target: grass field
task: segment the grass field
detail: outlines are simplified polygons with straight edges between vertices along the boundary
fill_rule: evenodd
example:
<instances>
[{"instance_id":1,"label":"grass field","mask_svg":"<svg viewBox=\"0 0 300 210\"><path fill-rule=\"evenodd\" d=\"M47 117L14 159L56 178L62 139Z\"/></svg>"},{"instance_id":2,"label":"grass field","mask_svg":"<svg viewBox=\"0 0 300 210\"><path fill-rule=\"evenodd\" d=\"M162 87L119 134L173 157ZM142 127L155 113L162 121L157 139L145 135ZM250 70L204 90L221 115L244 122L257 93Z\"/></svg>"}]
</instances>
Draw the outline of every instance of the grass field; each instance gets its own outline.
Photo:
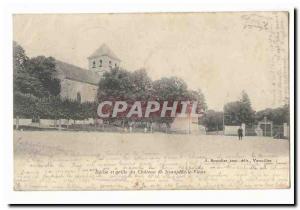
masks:
<instances>
[{"instance_id":1,"label":"grass field","mask_svg":"<svg viewBox=\"0 0 300 210\"><path fill-rule=\"evenodd\" d=\"M227 136L184 135L155 133L151 134L135 133L116 133L82 132L34 131L14 131L14 158L15 190L92 190L115 189L199 189L274 188L289 187L289 141L274 139L266 137L246 137L240 142L237 137ZM178 178L169 174L164 174L158 177L157 170L187 170L192 169L196 174L182 174ZM126 174L130 170L137 172L145 169L152 169L154 174ZM115 175L102 173L104 169ZM116 175L113 170L121 172ZM256 159L262 162L252 162ZM120 174L123 169L125 174Z\"/></svg>"}]
</instances>

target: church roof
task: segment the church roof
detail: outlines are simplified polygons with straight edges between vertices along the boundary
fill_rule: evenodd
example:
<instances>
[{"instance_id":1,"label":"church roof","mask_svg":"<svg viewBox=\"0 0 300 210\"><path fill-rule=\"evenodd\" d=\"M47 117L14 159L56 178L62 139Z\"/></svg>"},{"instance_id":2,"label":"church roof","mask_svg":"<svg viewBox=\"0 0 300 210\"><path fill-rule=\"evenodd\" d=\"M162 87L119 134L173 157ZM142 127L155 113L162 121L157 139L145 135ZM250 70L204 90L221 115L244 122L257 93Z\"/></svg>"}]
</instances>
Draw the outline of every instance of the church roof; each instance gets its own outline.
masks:
<instances>
[{"instance_id":1,"label":"church roof","mask_svg":"<svg viewBox=\"0 0 300 210\"><path fill-rule=\"evenodd\" d=\"M119 60L120 62L120 60L111 50L106 44L102 44L95 52L91 54L88 58L93 58L102 56L106 56L105 55L112 58L116 60Z\"/></svg>"},{"instance_id":2,"label":"church roof","mask_svg":"<svg viewBox=\"0 0 300 210\"><path fill-rule=\"evenodd\" d=\"M57 60L56 61L56 69L58 74L62 74L67 79L77 81L94 85L96 85L99 83L100 79L100 75L99 75L95 72L78 67L74 65L70 64Z\"/></svg>"}]
</instances>

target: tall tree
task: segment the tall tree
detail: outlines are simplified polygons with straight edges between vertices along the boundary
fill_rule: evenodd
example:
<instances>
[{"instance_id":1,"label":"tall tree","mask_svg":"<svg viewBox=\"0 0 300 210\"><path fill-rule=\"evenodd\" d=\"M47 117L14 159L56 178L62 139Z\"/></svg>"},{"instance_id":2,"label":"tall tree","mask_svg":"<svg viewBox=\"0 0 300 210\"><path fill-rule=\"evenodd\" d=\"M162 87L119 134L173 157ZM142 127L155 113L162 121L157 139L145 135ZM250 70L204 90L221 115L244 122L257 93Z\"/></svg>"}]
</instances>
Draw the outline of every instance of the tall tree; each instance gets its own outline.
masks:
<instances>
[{"instance_id":1,"label":"tall tree","mask_svg":"<svg viewBox=\"0 0 300 210\"><path fill-rule=\"evenodd\" d=\"M17 42L13 41L13 68L14 76L17 73L24 72L25 70L26 64L29 59L26 55L25 51Z\"/></svg>"},{"instance_id":2,"label":"tall tree","mask_svg":"<svg viewBox=\"0 0 300 210\"><path fill-rule=\"evenodd\" d=\"M52 57L38 56L37 57L31 58L28 63L27 68L28 68L28 72L34 77L38 79L42 85L45 96L55 96L59 95L61 88L60 84L60 80L56 78L56 68L55 59Z\"/></svg>"},{"instance_id":3,"label":"tall tree","mask_svg":"<svg viewBox=\"0 0 300 210\"><path fill-rule=\"evenodd\" d=\"M147 100L151 97L153 90L152 80L150 78L147 73L145 69L141 69L136 71L135 71L130 74L130 81L132 85L132 88L130 92L131 92L134 99L137 100Z\"/></svg>"},{"instance_id":4,"label":"tall tree","mask_svg":"<svg viewBox=\"0 0 300 210\"><path fill-rule=\"evenodd\" d=\"M202 110L202 112L206 110L207 110L208 107L207 106L204 94L203 93L200 88L196 91L192 90L189 90L189 95L188 99L193 101L197 101L198 103L198 110L197 110L199 114Z\"/></svg>"},{"instance_id":5,"label":"tall tree","mask_svg":"<svg viewBox=\"0 0 300 210\"><path fill-rule=\"evenodd\" d=\"M128 102L127 112L130 108L134 101L142 101L142 111L144 114L146 107L146 101L153 100L161 102L163 101L169 101L170 105L174 101L198 101L200 109L206 109L207 107L204 96L201 90L193 91L187 89L187 84L181 79L177 77L164 77L153 82L147 74L146 70L142 69L137 71L131 72L119 68L115 68L105 73L100 81L97 96L98 102L109 100L111 101L124 100ZM169 124L175 119L168 117L161 118L159 113L155 113L148 118L142 118L132 117L131 120L138 121L166 123ZM124 118L121 114L118 118Z\"/></svg>"},{"instance_id":6,"label":"tall tree","mask_svg":"<svg viewBox=\"0 0 300 210\"><path fill-rule=\"evenodd\" d=\"M254 123L255 115L255 111L252 109L251 102L248 95L245 91L242 91L241 96L242 94L241 101L241 107L239 115L239 119L248 125Z\"/></svg>"},{"instance_id":7,"label":"tall tree","mask_svg":"<svg viewBox=\"0 0 300 210\"><path fill-rule=\"evenodd\" d=\"M55 96L59 95L61 87L60 84L60 80L56 78L55 58L50 57L40 56L33 58L28 58L26 54L24 49L17 43L13 41L13 56L14 88L14 92L20 92L26 94L30 94L40 98L42 97Z\"/></svg>"},{"instance_id":8,"label":"tall tree","mask_svg":"<svg viewBox=\"0 0 300 210\"><path fill-rule=\"evenodd\" d=\"M152 92L152 82L144 69L139 70L132 72L130 72L120 68L114 68L107 72L105 72L102 78L99 83L99 86L97 94L97 101L99 102L107 100L114 102L120 100L127 101L128 103L127 111L129 110L135 101L144 101L148 100L151 96ZM119 114L117 119L108 119L108 121L118 121L122 120L125 121L125 114ZM146 120L144 119L139 119L133 115L132 120Z\"/></svg>"},{"instance_id":9,"label":"tall tree","mask_svg":"<svg viewBox=\"0 0 300 210\"><path fill-rule=\"evenodd\" d=\"M28 63L30 59L27 56L25 51L18 43L14 41L13 44L13 78L14 92L19 92L31 94L37 96L39 96L38 92L42 87L42 85L40 81L32 75L27 70Z\"/></svg>"},{"instance_id":10,"label":"tall tree","mask_svg":"<svg viewBox=\"0 0 300 210\"><path fill-rule=\"evenodd\" d=\"M227 103L224 107L224 117L225 125L239 125L242 123L246 123L244 124L250 125L255 122L254 121L255 111L252 109L251 104L249 97L245 91L243 91L241 95L241 99L239 101L231 102Z\"/></svg>"},{"instance_id":11,"label":"tall tree","mask_svg":"<svg viewBox=\"0 0 300 210\"><path fill-rule=\"evenodd\" d=\"M181 79L173 76L174 77L164 77L160 79L153 82L153 96L157 98L159 100L167 100L171 101L180 100L186 100L189 96L187 88L187 84Z\"/></svg>"},{"instance_id":12,"label":"tall tree","mask_svg":"<svg viewBox=\"0 0 300 210\"><path fill-rule=\"evenodd\" d=\"M104 73L98 85L97 100L99 101L112 100L123 100L127 98L132 94L131 91L133 88L133 84L131 83L130 72L127 71L119 68L115 68L111 70Z\"/></svg>"}]
</instances>

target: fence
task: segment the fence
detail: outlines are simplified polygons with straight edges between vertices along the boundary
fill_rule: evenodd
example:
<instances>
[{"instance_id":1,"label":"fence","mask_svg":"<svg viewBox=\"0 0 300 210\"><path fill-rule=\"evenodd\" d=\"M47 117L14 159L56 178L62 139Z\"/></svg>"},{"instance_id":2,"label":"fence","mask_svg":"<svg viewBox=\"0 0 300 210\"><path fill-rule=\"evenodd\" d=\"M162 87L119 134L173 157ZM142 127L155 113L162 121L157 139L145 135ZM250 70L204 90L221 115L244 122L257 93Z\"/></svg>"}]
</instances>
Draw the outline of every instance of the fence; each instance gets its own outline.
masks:
<instances>
[{"instance_id":1,"label":"fence","mask_svg":"<svg viewBox=\"0 0 300 210\"><path fill-rule=\"evenodd\" d=\"M189 125L183 124L171 125L169 126L165 123L156 123L138 122L124 125L123 123L115 124L111 124L105 123L100 119L95 120L91 118L84 120L72 120L62 119L58 120L46 119L41 119L37 122L35 122L31 119L26 119L14 119L14 128L18 129L37 130L45 129L47 130L60 129L64 130L93 131L118 132L154 132L173 133L217 135L228 135L235 136L237 135L237 131L240 126L225 126L225 131L219 131L207 132L203 126L193 123ZM286 122L282 125L274 125L270 123L264 124L260 124L251 126L243 124L242 129L243 127L244 136L267 136L272 137L278 139L289 139L289 127Z\"/></svg>"},{"instance_id":2,"label":"fence","mask_svg":"<svg viewBox=\"0 0 300 210\"><path fill-rule=\"evenodd\" d=\"M287 137L289 136L284 136L284 126L282 125L274 125L273 128L273 137L278 139L282 139Z\"/></svg>"},{"instance_id":3,"label":"fence","mask_svg":"<svg viewBox=\"0 0 300 210\"><path fill-rule=\"evenodd\" d=\"M242 129L245 131L244 134L246 136L261 136L272 137L278 139L285 139L289 138L289 127L286 123L283 125L273 125L272 123L268 123L264 124L261 123L257 125L248 126L250 125L244 126L246 127ZM237 135L237 129L240 127L238 126L225 126L225 135Z\"/></svg>"}]
</instances>

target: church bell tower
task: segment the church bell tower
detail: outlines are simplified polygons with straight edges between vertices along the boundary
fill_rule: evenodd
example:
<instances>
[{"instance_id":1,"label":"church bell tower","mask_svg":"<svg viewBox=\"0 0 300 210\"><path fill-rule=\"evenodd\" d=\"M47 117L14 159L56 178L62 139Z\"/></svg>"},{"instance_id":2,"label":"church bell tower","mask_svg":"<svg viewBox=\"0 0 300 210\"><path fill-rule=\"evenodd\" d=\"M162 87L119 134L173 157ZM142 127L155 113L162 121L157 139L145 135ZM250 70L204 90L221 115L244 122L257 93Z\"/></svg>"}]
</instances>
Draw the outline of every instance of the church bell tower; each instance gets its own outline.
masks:
<instances>
[{"instance_id":1,"label":"church bell tower","mask_svg":"<svg viewBox=\"0 0 300 210\"><path fill-rule=\"evenodd\" d=\"M100 75L104 75L102 74L106 71L109 71L110 69L119 67L121 61L110 49L106 44L103 44L92 54L88 57L89 66L89 70L97 72Z\"/></svg>"}]
</instances>

